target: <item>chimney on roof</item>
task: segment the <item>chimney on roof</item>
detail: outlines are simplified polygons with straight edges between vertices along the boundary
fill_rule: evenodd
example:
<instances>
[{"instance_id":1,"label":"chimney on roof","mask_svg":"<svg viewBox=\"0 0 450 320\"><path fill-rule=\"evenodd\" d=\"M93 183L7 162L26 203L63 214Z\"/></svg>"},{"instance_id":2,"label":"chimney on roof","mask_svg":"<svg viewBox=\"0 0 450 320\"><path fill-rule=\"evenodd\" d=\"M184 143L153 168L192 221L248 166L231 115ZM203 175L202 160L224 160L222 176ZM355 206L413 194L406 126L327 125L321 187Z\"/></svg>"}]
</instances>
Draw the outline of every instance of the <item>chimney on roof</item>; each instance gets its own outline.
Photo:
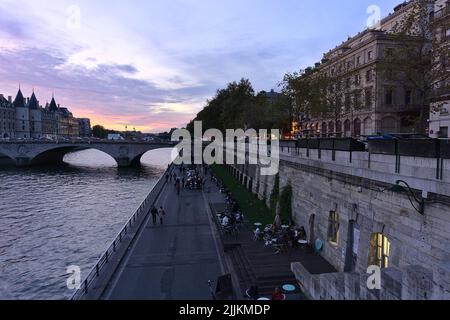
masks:
<instances>
[{"instance_id":1,"label":"chimney on roof","mask_svg":"<svg viewBox=\"0 0 450 320\"><path fill-rule=\"evenodd\" d=\"M2 94L0 94L0 99L4 99L4 95Z\"/></svg>"},{"instance_id":2,"label":"chimney on roof","mask_svg":"<svg viewBox=\"0 0 450 320\"><path fill-rule=\"evenodd\" d=\"M29 104L29 102L30 98L28 96L26 99L26 103Z\"/></svg>"},{"instance_id":3,"label":"chimney on roof","mask_svg":"<svg viewBox=\"0 0 450 320\"><path fill-rule=\"evenodd\" d=\"M8 96L8 102L11 103L12 103L12 96Z\"/></svg>"}]
</instances>

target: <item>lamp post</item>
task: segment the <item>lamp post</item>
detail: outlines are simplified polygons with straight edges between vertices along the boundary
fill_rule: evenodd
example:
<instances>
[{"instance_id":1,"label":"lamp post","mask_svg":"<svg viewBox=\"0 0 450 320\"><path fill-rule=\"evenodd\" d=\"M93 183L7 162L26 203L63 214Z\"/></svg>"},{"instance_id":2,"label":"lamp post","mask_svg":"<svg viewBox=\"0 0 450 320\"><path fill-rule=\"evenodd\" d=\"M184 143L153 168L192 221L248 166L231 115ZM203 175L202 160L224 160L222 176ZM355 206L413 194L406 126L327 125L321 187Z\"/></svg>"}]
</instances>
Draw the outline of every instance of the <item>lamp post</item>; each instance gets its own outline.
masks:
<instances>
[{"instance_id":1,"label":"lamp post","mask_svg":"<svg viewBox=\"0 0 450 320\"><path fill-rule=\"evenodd\" d=\"M425 201L423 197L419 199L411 188L408 183L402 180L397 180L395 185L390 189L393 192L399 193L406 192L409 200L411 204L416 211L422 215L424 215L425 207ZM401 185L401 184L405 185L406 189Z\"/></svg>"}]
</instances>

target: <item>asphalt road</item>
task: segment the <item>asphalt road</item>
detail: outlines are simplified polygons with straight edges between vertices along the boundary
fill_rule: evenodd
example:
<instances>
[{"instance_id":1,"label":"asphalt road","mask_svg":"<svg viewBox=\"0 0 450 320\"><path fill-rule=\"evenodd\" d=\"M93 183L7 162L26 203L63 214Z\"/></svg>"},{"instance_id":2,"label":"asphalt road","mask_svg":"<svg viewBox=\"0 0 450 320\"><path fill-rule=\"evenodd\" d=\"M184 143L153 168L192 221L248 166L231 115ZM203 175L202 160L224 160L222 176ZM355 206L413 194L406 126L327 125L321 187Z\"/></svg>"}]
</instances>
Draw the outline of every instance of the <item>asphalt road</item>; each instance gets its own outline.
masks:
<instances>
[{"instance_id":1,"label":"asphalt road","mask_svg":"<svg viewBox=\"0 0 450 320\"><path fill-rule=\"evenodd\" d=\"M122 262L101 299L120 300L210 300L212 296L208 284L208 280L216 281L218 277L222 275L220 260L202 192L198 191L183 190L181 196L177 196L175 186L171 182L163 192L158 202L158 208L161 204L167 213L164 220L164 225L154 225L150 214L134 243Z\"/></svg>"}]
</instances>

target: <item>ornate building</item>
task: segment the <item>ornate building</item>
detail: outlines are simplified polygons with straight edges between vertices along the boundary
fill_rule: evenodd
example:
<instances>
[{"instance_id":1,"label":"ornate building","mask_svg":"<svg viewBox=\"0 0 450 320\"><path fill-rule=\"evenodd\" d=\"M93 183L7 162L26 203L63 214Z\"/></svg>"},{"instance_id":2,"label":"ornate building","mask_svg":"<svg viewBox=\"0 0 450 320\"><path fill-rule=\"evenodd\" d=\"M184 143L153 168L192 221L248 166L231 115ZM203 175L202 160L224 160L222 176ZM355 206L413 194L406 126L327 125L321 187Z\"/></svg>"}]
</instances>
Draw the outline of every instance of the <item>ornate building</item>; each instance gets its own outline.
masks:
<instances>
[{"instance_id":1,"label":"ornate building","mask_svg":"<svg viewBox=\"0 0 450 320\"><path fill-rule=\"evenodd\" d=\"M0 139L10 138L23 139L30 139L53 138L62 137L70 139L75 138L80 136L80 127L79 120L66 108L58 106L53 96L50 103L46 104L45 109L40 105L34 92L32 94L31 98L24 98L20 88L13 102L11 97L7 100L0 94ZM84 126L90 125L90 122L85 121ZM89 128L84 128L85 132Z\"/></svg>"},{"instance_id":2,"label":"ornate building","mask_svg":"<svg viewBox=\"0 0 450 320\"><path fill-rule=\"evenodd\" d=\"M335 80L334 84L330 86L328 94L336 95L336 111L333 116L313 117L304 114L300 120L299 127L301 136L313 136L326 137L330 136L343 137L370 135L378 133L416 132L415 122L423 106L417 103L419 94L409 87L394 81L384 72L378 72L378 67L390 50L397 45L392 32L395 27L412 8L413 2L408 2L400 5L395 8L393 13L381 21L379 28L368 29L349 39L326 54L320 63L316 63L315 67L307 77L314 76L318 74L326 75L329 79Z\"/></svg>"},{"instance_id":3,"label":"ornate building","mask_svg":"<svg viewBox=\"0 0 450 320\"><path fill-rule=\"evenodd\" d=\"M15 110L11 101L11 97L7 100L4 96L0 94L0 139L14 138L15 126Z\"/></svg>"},{"instance_id":4,"label":"ornate building","mask_svg":"<svg viewBox=\"0 0 450 320\"><path fill-rule=\"evenodd\" d=\"M450 59L449 55L450 49L450 1L446 0L436 0L431 24L434 34L435 39L440 47L435 57L439 63L439 67L444 68L450 73ZM430 129L429 133L432 138L450 138L450 134L449 130L450 124L450 81L448 78L436 85L436 95L431 106L430 119Z\"/></svg>"}]
</instances>

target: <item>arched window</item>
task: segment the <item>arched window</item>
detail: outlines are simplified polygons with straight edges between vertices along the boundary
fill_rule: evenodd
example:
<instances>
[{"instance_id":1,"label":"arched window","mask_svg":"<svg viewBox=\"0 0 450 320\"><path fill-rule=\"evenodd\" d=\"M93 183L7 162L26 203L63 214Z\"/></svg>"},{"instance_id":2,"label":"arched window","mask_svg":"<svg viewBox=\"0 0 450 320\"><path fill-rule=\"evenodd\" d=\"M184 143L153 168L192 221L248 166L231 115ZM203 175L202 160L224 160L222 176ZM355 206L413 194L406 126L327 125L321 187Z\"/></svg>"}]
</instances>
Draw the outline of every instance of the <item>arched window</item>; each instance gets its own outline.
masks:
<instances>
[{"instance_id":1,"label":"arched window","mask_svg":"<svg viewBox=\"0 0 450 320\"><path fill-rule=\"evenodd\" d=\"M329 219L328 236L328 241L332 242L334 244L338 244L339 228L340 223L339 220L339 215L336 211L331 211L329 215Z\"/></svg>"},{"instance_id":2,"label":"arched window","mask_svg":"<svg viewBox=\"0 0 450 320\"><path fill-rule=\"evenodd\" d=\"M368 136L369 135L373 134L372 123L372 119L369 117L368 117L364 119L363 124L363 131L364 135Z\"/></svg>"},{"instance_id":3,"label":"arched window","mask_svg":"<svg viewBox=\"0 0 450 320\"><path fill-rule=\"evenodd\" d=\"M389 268L390 243L387 237L381 233L373 233L370 239L369 262L368 261L369 266L374 265L378 266L381 268Z\"/></svg>"},{"instance_id":4,"label":"arched window","mask_svg":"<svg viewBox=\"0 0 450 320\"><path fill-rule=\"evenodd\" d=\"M328 127L328 131L330 136L333 136L335 133L334 124L333 122L329 122Z\"/></svg>"},{"instance_id":5,"label":"arched window","mask_svg":"<svg viewBox=\"0 0 450 320\"><path fill-rule=\"evenodd\" d=\"M321 128L322 137L327 137L327 132L328 134L327 127L327 123L323 122L325 123L322 123Z\"/></svg>"},{"instance_id":6,"label":"arched window","mask_svg":"<svg viewBox=\"0 0 450 320\"><path fill-rule=\"evenodd\" d=\"M351 137L351 124L350 120L346 120L344 123L344 136L347 137Z\"/></svg>"},{"instance_id":7,"label":"arched window","mask_svg":"<svg viewBox=\"0 0 450 320\"><path fill-rule=\"evenodd\" d=\"M341 121L338 120L336 123L336 137L341 137L342 135L342 125Z\"/></svg>"},{"instance_id":8,"label":"arched window","mask_svg":"<svg viewBox=\"0 0 450 320\"><path fill-rule=\"evenodd\" d=\"M359 137L361 134L361 120L358 118L354 120L354 135L355 137Z\"/></svg>"}]
</instances>

